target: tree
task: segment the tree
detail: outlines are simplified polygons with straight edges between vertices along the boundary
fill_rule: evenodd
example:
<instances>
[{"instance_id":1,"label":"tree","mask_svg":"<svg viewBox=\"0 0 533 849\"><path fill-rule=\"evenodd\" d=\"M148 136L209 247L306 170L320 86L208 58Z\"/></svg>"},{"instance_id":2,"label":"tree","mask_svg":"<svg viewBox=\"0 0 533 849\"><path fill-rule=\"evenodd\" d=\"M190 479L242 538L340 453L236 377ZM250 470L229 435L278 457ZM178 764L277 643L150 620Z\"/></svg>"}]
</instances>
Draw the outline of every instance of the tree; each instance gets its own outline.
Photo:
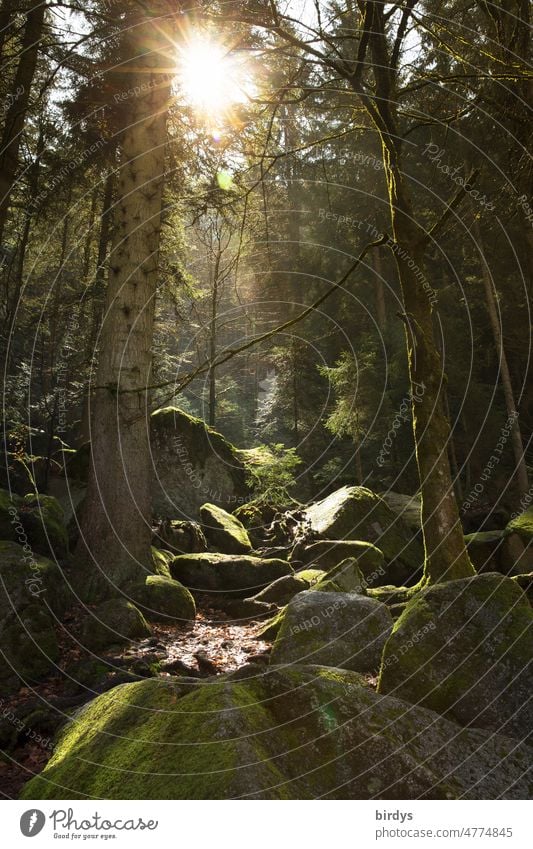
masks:
<instances>
[{"instance_id":1,"label":"tree","mask_svg":"<svg viewBox=\"0 0 533 849\"><path fill-rule=\"evenodd\" d=\"M151 535L151 472L149 442L149 392L155 296L157 281L165 159L167 113L170 93L169 52L172 48L165 3L153 3L150 12L136 5L127 16L124 38L125 63L115 73L125 95L122 129L120 133L121 157L117 180L113 240L109 260L109 275L105 312L101 329L91 434L92 458L86 503L83 511L79 552L86 562L93 563L100 572L90 592L94 595L106 594L106 581L116 587L134 579L149 562Z\"/></svg>"}]
</instances>

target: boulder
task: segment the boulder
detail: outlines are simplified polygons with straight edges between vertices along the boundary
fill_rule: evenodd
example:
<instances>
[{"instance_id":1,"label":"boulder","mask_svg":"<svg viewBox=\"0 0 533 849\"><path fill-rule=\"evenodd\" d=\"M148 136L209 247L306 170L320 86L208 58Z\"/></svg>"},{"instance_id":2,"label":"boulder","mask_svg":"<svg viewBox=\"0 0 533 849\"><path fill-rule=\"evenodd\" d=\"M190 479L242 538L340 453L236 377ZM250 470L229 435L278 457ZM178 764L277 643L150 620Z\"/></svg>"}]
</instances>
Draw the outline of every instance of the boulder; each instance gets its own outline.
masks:
<instances>
[{"instance_id":1,"label":"boulder","mask_svg":"<svg viewBox=\"0 0 533 849\"><path fill-rule=\"evenodd\" d=\"M360 675L346 670L316 666L262 669L257 665L230 678L209 680L209 685L156 678L119 686L95 699L68 722L44 771L25 786L21 797L26 800L49 799L175 799L385 799L531 799L533 784L530 771L531 749L505 737L478 730L466 730L432 712L390 697L381 696L361 684Z\"/></svg>"},{"instance_id":2,"label":"boulder","mask_svg":"<svg viewBox=\"0 0 533 849\"><path fill-rule=\"evenodd\" d=\"M505 534L501 548L500 555L500 565L502 573L514 575L529 573L533 568L533 544L530 543L526 544L521 536L514 532Z\"/></svg>"},{"instance_id":3,"label":"boulder","mask_svg":"<svg viewBox=\"0 0 533 849\"><path fill-rule=\"evenodd\" d=\"M129 589L128 594L133 602L138 606L147 620L164 622L168 624L180 624L194 620L196 615L196 606L192 595L184 586L174 579L160 575L149 575L143 583L135 585Z\"/></svg>"},{"instance_id":4,"label":"boulder","mask_svg":"<svg viewBox=\"0 0 533 849\"><path fill-rule=\"evenodd\" d=\"M327 572L320 581L311 588L315 591L344 592L355 592L366 595L366 581L358 565L358 561L348 557L337 566Z\"/></svg>"},{"instance_id":5,"label":"boulder","mask_svg":"<svg viewBox=\"0 0 533 849\"><path fill-rule=\"evenodd\" d=\"M314 663L345 668L360 672L376 672L379 668L383 648L392 628L392 619L387 607L381 603L355 593L310 591L297 594L288 604L272 650L271 664Z\"/></svg>"},{"instance_id":6,"label":"boulder","mask_svg":"<svg viewBox=\"0 0 533 849\"><path fill-rule=\"evenodd\" d=\"M308 589L326 576L326 573L320 570L314 570L310 569L299 573L279 578L270 584L254 596L253 600L280 605L284 605L297 594Z\"/></svg>"},{"instance_id":7,"label":"boulder","mask_svg":"<svg viewBox=\"0 0 533 849\"><path fill-rule=\"evenodd\" d=\"M533 540L533 505L532 505L519 515L514 517L506 526L506 533L516 533L522 540L527 547Z\"/></svg>"},{"instance_id":8,"label":"boulder","mask_svg":"<svg viewBox=\"0 0 533 849\"><path fill-rule=\"evenodd\" d=\"M17 692L22 682L39 680L46 677L54 670L59 655L53 617L62 613L63 605L61 572L55 563L13 542L0 540L0 690L5 693Z\"/></svg>"},{"instance_id":9,"label":"boulder","mask_svg":"<svg viewBox=\"0 0 533 849\"><path fill-rule=\"evenodd\" d=\"M477 572L491 572L499 570L500 554L503 541L503 531L488 531L486 532L476 532L465 536L465 542L471 561Z\"/></svg>"},{"instance_id":10,"label":"boulder","mask_svg":"<svg viewBox=\"0 0 533 849\"><path fill-rule=\"evenodd\" d=\"M356 559L359 567L370 586L378 586L386 579L387 575L383 552L371 543L353 540L320 540L300 550L298 559L307 566L312 564L316 567L327 571L335 567L347 558Z\"/></svg>"},{"instance_id":11,"label":"boulder","mask_svg":"<svg viewBox=\"0 0 533 849\"><path fill-rule=\"evenodd\" d=\"M429 587L418 593L408 604L397 622L384 650L379 681L379 692L394 695L446 715L462 725L472 725L497 731L523 739L533 730L533 705L530 698L533 685L533 612L527 598L515 581L494 572L469 578L455 580Z\"/></svg>"},{"instance_id":12,"label":"boulder","mask_svg":"<svg viewBox=\"0 0 533 849\"><path fill-rule=\"evenodd\" d=\"M18 542L22 545L29 543L35 552L58 559L64 559L68 552L68 536L62 507L53 496L38 494L29 494L22 497L10 494L4 490L0 490L0 537L7 540Z\"/></svg>"},{"instance_id":13,"label":"boulder","mask_svg":"<svg viewBox=\"0 0 533 849\"><path fill-rule=\"evenodd\" d=\"M421 530L421 512L422 504L420 495L406 495L392 491L381 493L381 497L394 513L399 516L408 527L415 533Z\"/></svg>"},{"instance_id":14,"label":"boulder","mask_svg":"<svg viewBox=\"0 0 533 849\"><path fill-rule=\"evenodd\" d=\"M123 598L115 598L104 602L87 611L82 625L80 641L83 646L94 651L98 651L109 646L128 642L133 639L151 636L151 630L143 615L135 605Z\"/></svg>"},{"instance_id":15,"label":"boulder","mask_svg":"<svg viewBox=\"0 0 533 849\"><path fill-rule=\"evenodd\" d=\"M204 504L200 510L200 514L206 538L217 551L228 554L247 554L253 549L247 532L242 523L234 516L214 504Z\"/></svg>"},{"instance_id":16,"label":"boulder","mask_svg":"<svg viewBox=\"0 0 533 849\"><path fill-rule=\"evenodd\" d=\"M277 578L292 574L292 569L286 561L275 559L264 559L253 556L210 553L181 555L174 558L170 565L171 576L190 589L203 592L239 594L247 596L265 587Z\"/></svg>"},{"instance_id":17,"label":"boulder","mask_svg":"<svg viewBox=\"0 0 533 849\"><path fill-rule=\"evenodd\" d=\"M528 598L530 604L533 604L533 572L529 572L531 573L522 574L515 576L512 578L523 591Z\"/></svg>"},{"instance_id":18,"label":"boulder","mask_svg":"<svg viewBox=\"0 0 533 849\"><path fill-rule=\"evenodd\" d=\"M158 517L174 519L178 516L191 520L198 517L201 506L208 501L227 510L232 510L247 499L249 494L246 469L237 451L221 434L210 428L200 419L189 415L174 406L154 411L151 417L151 442L154 467L153 508Z\"/></svg>"},{"instance_id":19,"label":"boulder","mask_svg":"<svg viewBox=\"0 0 533 849\"><path fill-rule=\"evenodd\" d=\"M171 578L170 569L170 564L175 555L168 551L156 548L152 546L151 550L152 556L152 569L153 573L167 578Z\"/></svg>"},{"instance_id":20,"label":"boulder","mask_svg":"<svg viewBox=\"0 0 533 849\"><path fill-rule=\"evenodd\" d=\"M372 543L383 552L387 569L386 576L387 582L400 585L416 583L422 573L424 561L424 551L420 540L414 536L401 517L393 512L384 500L370 490L360 486L350 487L346 486L328 495L325 499L306 508L306 516L311 530L325 540L360 540Z\"/></svg>"},{"instance_id":21,"label":"boulder","mask_svg":"<svg viewBox=\"0 0 533 849\"><path fill-rule=\"evenodd\" d=\"M207 541L201 527L197 522L181 520L171 520L167 519L160 523L154 535L154 544L158 546L162 545L176 554L195 553L206 552L208 547Z\"/></svg>"}]
</instances>

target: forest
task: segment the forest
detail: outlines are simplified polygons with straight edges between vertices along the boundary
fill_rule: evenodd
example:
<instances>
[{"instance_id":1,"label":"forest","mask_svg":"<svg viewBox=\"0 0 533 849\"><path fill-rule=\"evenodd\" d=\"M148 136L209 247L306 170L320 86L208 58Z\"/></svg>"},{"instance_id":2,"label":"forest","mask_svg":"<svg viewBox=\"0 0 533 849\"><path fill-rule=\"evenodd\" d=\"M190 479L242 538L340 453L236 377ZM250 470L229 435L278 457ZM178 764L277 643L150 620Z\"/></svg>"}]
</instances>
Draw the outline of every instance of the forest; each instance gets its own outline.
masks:
<instances>
[{"instance_id":1,"label":"forest","mask_svg":"<svg viewBox=\"0 0 533 849\"><path fill-rule=\"evenodd\" d=\"M529 0L0 0L0 353L3 398L0 474L0 797L8 799L531 799L533 795L533 383L532 376L533 199L531 145L532 44Z\"/></svg>"}]
</instances>

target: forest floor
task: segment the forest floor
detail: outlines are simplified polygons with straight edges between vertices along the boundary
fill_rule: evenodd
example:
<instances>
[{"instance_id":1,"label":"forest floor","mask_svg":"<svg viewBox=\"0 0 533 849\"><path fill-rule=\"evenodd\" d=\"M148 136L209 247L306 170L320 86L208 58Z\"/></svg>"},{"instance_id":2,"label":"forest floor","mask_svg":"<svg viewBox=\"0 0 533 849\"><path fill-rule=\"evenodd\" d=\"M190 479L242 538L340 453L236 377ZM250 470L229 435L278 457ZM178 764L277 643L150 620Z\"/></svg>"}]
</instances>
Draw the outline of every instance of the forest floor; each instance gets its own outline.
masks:
<instances>
[{"instance_id":1,"label":"forest floor","mask_svg":"<svg viewBox=\"0 0 533 849\"><path fill-rule=\"evenodd\" d=\"M125 648L101 656L101 663L110 669L97 684L76 686L75 675L68 670L75 664L95 660L95 655L82 649L74 636L81 611L74 611L65 621L58 637L60 646L59 671L43 682L23 687L16 695L0 700L0 718L11 723L18 734L16 747L0 761L0 797L14 799L18 797L23 786L32 776L41 772L52 754L55 729L36 727L33 720L36 713L46 711L52 718L52 725L62 724L63 719L98 694L127 681L140 680L154 674L153 669L157 663L157 677L169 679L176 674L201 678L233 671L251 661L267 663L271 643L256 637L264 622L234 619L215 607L211 596L197 597L197 614L195 622L188 625L152 625L152 637L130 642Z\"/></svg>"}]
</instances>

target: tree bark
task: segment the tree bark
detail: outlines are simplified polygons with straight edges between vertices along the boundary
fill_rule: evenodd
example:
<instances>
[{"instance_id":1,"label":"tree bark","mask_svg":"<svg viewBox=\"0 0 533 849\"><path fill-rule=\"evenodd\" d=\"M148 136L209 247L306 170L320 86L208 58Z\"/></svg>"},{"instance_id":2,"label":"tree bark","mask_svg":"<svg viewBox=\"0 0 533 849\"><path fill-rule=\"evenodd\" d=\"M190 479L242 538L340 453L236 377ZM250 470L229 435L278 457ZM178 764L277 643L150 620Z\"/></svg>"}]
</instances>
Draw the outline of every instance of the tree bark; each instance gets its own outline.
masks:
<instances>
[{"instance_id":1,"label":"tree bark","mask_svg":"<svg viewBox=\"0 0 533 849\"><path fill-rule=\"evenodd\" d=\"M12 87L12 99L7 113L0 146L0 244L2 243L4 231L11 203L11 197L18 169L20 144L30 97L31 88L36 68L40 42L43 33L44 21L46 7L44 2L32 6L27 14L27 20L21 47L21 53Z\"/></svg>"},{"instance_id":2,"label":"tree bark","mask_svg":"<svg viewBox=\"0 0 533 849\"><path fill-rule=\"evenodd\" d=\"M92 457L86 505L83 513L78 554L87 562L94 564L95 570L85 592L88 599L105 597L132 580L142 580L150 560L151 526L151 468L149 438L149 401L147 387L150 382L155 295L157 279L165 157L166 129L170 85L168 70L172 63L166 54L172 41L166 38L167 25L163 16L156 20L156 12L164 8L162 4L153 4L151 16L138 7L127 26L128 60L125 68L128 89L138 93L128 98L127 123L121 134L121 152L105 314L100 336L99 360L94 397L94 426L91 431Z\"/></svg>"},{"instance_id":3,"label":"tree bark","mask_svg":"<svg viewBox=\"0 0 533 849\"><path fill-rule=\"evenodd\" d=\"M473 230L480 257L482 275L487 309L489 316L494 341L498 356L501 383L504 395L507 415L510 421L511 438L515 467L515 476L519 499L527 495L529 488L528 474L525 459L522 436L516 407L511 375L504 345L502 330L498 313L497 302L492 276L486 260L482 237L477 217L474 217Z\"/></svg>"},{"instance_id":4,"label":"tree bark","mask_svg":"<svg viewBox=\"0 0 533 849\"><path fill-rule=\"evenodd\" d=\"M466 549L454 492L447 448L450 437L450 427L444 411L442 389L444 377L434 338L431 305L424 269L424 233L417 225L402 166L400 134L395 113L395 70L390 60L383 16L383 4L373 1L362 4L368 12L368 37L375 83L375 96L368 95L356 81L356 88L380 135L390 204L391 223L394 242L392 246L398 270L405 312L404 317L410 381L413 403L413 429L422 500L422 529L425 553L423 584L465 577L475 574Z\"/></svg>"}]
</instances>

